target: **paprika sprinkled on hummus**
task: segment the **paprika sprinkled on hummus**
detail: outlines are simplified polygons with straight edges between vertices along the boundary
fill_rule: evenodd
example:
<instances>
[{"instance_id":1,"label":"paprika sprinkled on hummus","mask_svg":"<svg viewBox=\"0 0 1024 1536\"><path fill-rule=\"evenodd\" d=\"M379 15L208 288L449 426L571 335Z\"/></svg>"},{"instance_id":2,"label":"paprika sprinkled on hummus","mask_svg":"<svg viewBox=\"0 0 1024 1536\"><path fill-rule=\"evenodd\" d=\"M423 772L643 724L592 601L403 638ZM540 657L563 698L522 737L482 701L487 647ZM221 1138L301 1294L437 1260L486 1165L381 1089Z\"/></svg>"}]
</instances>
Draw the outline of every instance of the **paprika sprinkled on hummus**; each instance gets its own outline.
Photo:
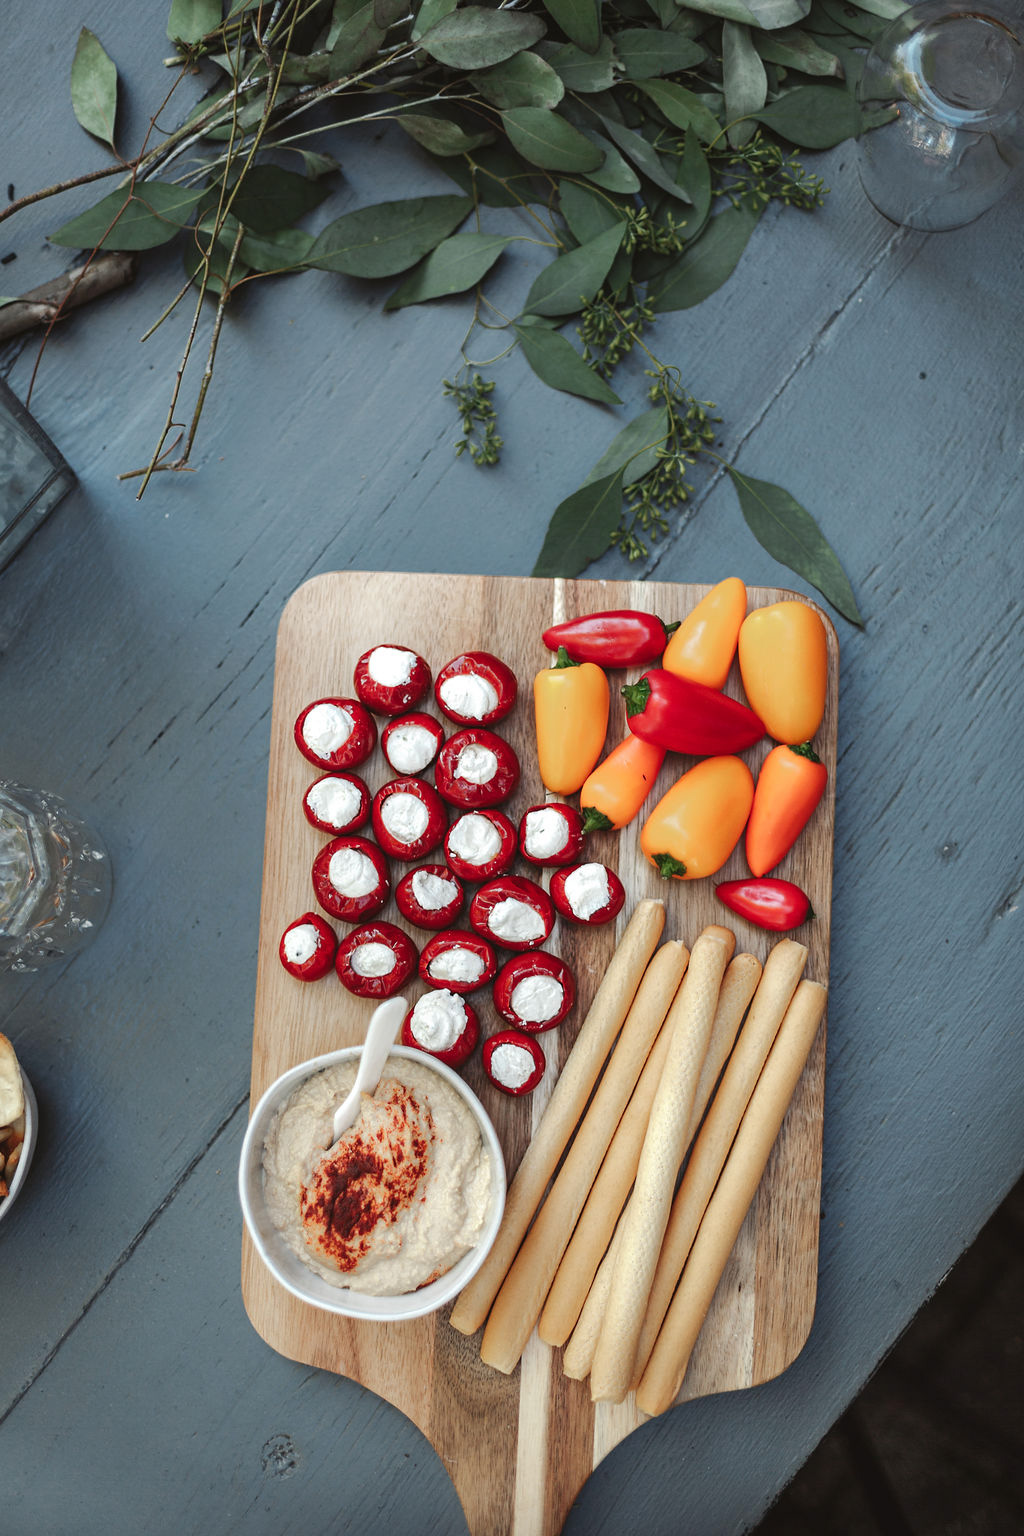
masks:
<instances>
[{"instance_id":1,"label":"paprika sprinkled on hummus","mask_svg":"<svg viewBox=\"0 0 1024 1536\"><path fill-rule=\"evenodd\" d=\"M355 1078L353 1063L327 1069L302 1083L272 1123L263 1152L267 1202L276 1225L306 1264L332 1283L377 1295L397 1295L419 1288L445 1273L480 1237L492 1195L490 1162L473 1115L458 1094L434 1071L414 1061L391 1057L374 1095L364 1094L359 1118L338 1142L324 1151L331 1115Z\"/></svg>"}]
</instances>

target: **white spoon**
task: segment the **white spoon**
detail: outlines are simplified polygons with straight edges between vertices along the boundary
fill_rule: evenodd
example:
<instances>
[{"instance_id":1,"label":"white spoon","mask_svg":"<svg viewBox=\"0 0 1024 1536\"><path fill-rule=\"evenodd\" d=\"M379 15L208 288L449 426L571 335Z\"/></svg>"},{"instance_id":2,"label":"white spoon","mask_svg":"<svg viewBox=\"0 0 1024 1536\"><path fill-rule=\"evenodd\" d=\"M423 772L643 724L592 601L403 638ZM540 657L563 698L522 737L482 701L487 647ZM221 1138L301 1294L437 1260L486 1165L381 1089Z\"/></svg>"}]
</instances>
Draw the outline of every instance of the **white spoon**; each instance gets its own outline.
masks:
<instances>
[{"instance_id":1,"label":"white spoon","mask_svg":"<svg viewBox=\"0 0 1024 1536\"><path fill-rule=\"evenodd\" d=\"M362 1093L374 1089L380 1078L389 1051L396 1039L408 1006L404 998L394 997L383 1002L376 1008L369 1023L354 1083L349 1093L334 1113L331 1141L327 1145L333 1145L355 1121L358 1115Z\"/></svg>"}]
</instances>

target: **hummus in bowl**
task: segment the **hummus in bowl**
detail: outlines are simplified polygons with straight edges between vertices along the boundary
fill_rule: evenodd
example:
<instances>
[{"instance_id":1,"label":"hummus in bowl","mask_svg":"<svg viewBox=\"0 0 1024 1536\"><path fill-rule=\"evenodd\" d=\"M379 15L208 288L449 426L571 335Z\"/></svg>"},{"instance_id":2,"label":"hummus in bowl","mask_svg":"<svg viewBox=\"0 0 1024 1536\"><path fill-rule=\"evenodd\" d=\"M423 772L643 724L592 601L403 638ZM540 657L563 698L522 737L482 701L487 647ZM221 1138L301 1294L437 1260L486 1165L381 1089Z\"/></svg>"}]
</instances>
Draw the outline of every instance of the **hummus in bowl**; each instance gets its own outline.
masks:
<instances>
[{"instance_id":1,"label":"hummus in bowl","mask_svg":"<svg viewBox=\"0 0 1024 1536\"><path fill-rule=\"evenodd\" d=\"M299 1064L272 1084L253 1111L242 1149L238 1187L246 1226L264 1264L289 1292L310 1304L347 1316L391 1320L421 1316L451 1301L480 1266L496 1235L506 1199L504 1161L494 1128L476 1096L456 1073L421 1051L395 1045L390 1052L377 1090L364 1096L360 1117L339 1142L325 1149L334 1108L343 1100L354 1078L361 1047L346 1048Z\"/></svg>"}]
</instances>

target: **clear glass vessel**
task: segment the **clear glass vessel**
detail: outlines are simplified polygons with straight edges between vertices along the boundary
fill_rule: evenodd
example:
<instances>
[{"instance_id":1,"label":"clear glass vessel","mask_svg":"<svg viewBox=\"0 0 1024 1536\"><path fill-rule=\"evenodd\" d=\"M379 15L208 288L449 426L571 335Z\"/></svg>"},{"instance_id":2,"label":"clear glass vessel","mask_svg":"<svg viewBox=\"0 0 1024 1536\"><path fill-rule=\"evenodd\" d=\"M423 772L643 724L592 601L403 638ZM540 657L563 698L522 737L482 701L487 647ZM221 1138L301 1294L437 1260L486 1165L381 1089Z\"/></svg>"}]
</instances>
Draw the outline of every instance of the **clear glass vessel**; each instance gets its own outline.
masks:
<instances>
[{"instance_id":1,"label":"clear glass vessel","mask_svg":"<svg viewBox=\"0 0 1024 1536\"><path fill-rule=\"evenodd\" d=\"M75 483L74 475L58 451L4 381L0 379L0 570L5 565Z\"/></svg>"},{"instance_id":2,"label":"clear glass vessel","mask_svg":"<svg viewBox=\"0 0 1024 1536\"><path fill-rule=\"evenodd\" d=\"M33 971L46 961L75 953L94 936L108 911L112 888L109 853L95 833L57 796L0 779L0 970Z\"/></svg>"},{"instance_id":3,"label":"clear glass vessel","mask_svg":"<svg viewBox=\"0 0 1024 1536\"><path fill-rule=\"evenodd\" d=\"M862 133L857 147L860 175L865 191L877 210L898 224L929 231L949 230L970 223L994 204L1019 180L1024 162L1024 20L986 3L975 9L943 0L927 0L910 7L885 29L867 55L858 93L863 107L886 120Z\"/></svg>"}]
</instances>

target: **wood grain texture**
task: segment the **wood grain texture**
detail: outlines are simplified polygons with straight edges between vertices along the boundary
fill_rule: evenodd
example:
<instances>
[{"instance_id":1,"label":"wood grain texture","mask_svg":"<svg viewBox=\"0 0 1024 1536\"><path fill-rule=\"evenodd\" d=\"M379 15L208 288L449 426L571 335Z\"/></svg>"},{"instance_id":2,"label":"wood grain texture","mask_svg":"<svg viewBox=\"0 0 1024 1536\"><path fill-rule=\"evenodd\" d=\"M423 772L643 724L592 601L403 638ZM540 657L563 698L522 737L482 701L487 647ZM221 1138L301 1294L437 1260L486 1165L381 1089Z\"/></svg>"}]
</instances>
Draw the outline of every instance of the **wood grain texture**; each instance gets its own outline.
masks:
<instances>
[{"instance_id":1,"label":"wood grain texture","mask_svg":"<svg viewBox=\"0 0 1024 1536\"><path fill-rule=\"evenodd\" d=\"M422 652L435 670L464 648L489 648L512 665L521 682L520 701L501 729L519 752L524 777L508 810L514 818L545 797L534 768L528 682L550 659L539 637L552 616L609 607L642 607L671 619L687 613L707 588L659 583L551 582L524 579L348 572L317 576L294 593L281 618L276 657L251 1087L252 1103L278 1074L299 1060L361 1038L371 1007L335 985L297 986L278 963L277 943L285 925L312 904L308 870L322 839L301 816L300 796L313 775L293 745L292 725L301 708L316 696L347 691L355 660L372 643L399 642ZM561 1529L570 1506L593 1467L642 1420L634 1406L590 1405L587 1386L562 1375L559 1353L532 1336L519 1368L508 1377L481 1364L477 1337L465 1338L448 1325L445 1314L393 1327L336 1318L295 1301L268 1279L247 1241L243 1243L242 1286L246 1310L263 1339L287 1357L349 1376L401 1409L432 1441L453 1477L473 1536L512 1530L519 1536L547 1536ZM803 1346L814 1313L824 1074L824 1026L758 1194L702 1331L679 1400L757 1384L784 1370ZM810 930L808 975L827 980L839 649L827 618L830 649L829 705L817 744L830 773L826 797L779 873L801 881L818 915ZM723 918L710 881L666 883L641 859L633 830L592 836L586 853L619 869L631 899L619 927L641 896L659 897L669 905L665 936L691 942L702 928ZM543 1099L512 1100L490 1087L476 1058L465 1071L496 1123L512 1176L542 1108ZM581 1018L614 947L615 933L559 925L551 943L576 972ZM552 1082L572 1040L572 1019L544 1039ZM734 918L738 946L765 957L772 937ZM623 704L615 688L609 743L624 731ZM364 768L371 790L386 778L378 752ZM687 765L670 759L649 803ZM748 593L751 608L778 599L777 589L755 588ZM744 872L739 851L722 872L722 879ZM763 742L746 755L755 769L771 744ZM482 1010L485 1033L496 1027L487 1003Z\"/></svg>"}]
</instances>

